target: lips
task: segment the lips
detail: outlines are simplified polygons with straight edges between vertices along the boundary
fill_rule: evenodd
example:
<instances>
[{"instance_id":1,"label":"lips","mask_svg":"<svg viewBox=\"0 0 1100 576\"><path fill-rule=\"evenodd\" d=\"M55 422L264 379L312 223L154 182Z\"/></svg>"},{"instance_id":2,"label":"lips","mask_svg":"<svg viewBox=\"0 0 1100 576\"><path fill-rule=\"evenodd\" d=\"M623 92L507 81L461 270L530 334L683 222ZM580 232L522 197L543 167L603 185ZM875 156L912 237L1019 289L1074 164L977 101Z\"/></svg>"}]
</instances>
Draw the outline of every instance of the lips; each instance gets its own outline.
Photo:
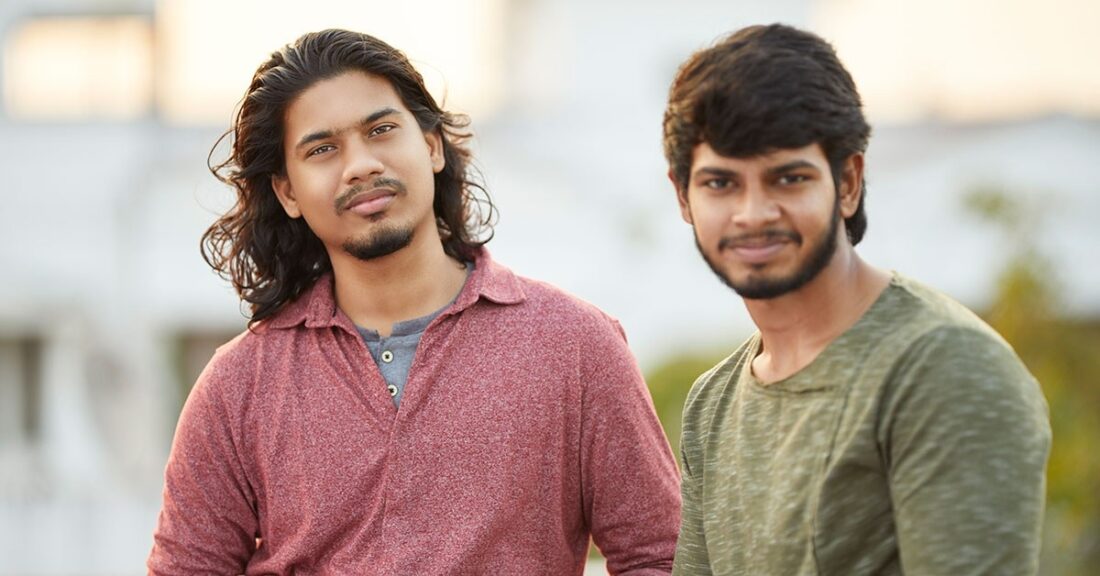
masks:
<instances>
[{"instance_id":1,"label":"lips","mask_svg":"<svg viewBox=\"0 0 1100 576\"><path fill-rule=\"evenodd\" d=\"M763 263L769 260L786 246L786 241L758 246L747 246L733 247L732 250L741 260L751 264Z\"/></svg>"},{"instance_id":2,"label":"lips","mask_svg":"<svg viewBox=\"0 0 1100 576\"><path fill-rule=\"evenodd\" d=\"M375 189L358 195L354 197L344 205L344 210L349 211L361 216L369 216L383 211L393 200L397 195L396 191L388 189Z\"/></svg>"},{"instance_id":3,"label":"lips","mask_svg":"<svg viewBox=\"0 0 1100 576\"><path fill-rule=\"evenodd\" d=\"M773 232L758 235L723 238L719 244L719 249L723 251L728 250L732 252L742 261L751 264L758 264L765 263L773 258L788 245L798 243L798 235L790 232Z\"/></svg>"},{"instance_id":4,"label":"lips","mask_svg":"<svg viewBox=\"0 0 1100 576\"><path fill-rule=\"evenodd\" d=\"M378 214L386 209L396 196L403 194L406 190L405 185L399 179L390 177L379 177L369 183L363 182L357 183L336 198L335 203L336 211L341 214L350 211L361 216L369 216Z\"/></svg>"}]
</instances>

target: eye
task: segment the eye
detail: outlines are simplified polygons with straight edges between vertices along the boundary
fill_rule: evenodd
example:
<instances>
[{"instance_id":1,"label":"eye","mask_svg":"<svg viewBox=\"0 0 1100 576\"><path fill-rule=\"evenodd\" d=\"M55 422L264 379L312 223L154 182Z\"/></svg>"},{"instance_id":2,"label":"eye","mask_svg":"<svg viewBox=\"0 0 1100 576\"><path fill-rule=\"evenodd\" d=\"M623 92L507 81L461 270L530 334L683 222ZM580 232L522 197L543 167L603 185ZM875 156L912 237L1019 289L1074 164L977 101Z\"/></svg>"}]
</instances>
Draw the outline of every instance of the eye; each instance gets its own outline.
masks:
<instances>
[{"instance_id":1,"label":"eye","mask_svg":"<svg viewBox=\"0 0 1100 576\"><path fill-rule=\"evenodd\" d=\"M329 144L325 144L312 149L307 153L307 157L311 157L319 155L327 152L334 149L334 146Z\"/></svg>"},{"instance_id":2,"label":"eye","mask_svg":"<svg viewBox=\"0 0 1100 576\"><path fill-rule=\"evenodd\" d=\"M711 178L702 182L702 187L714 190L722 190L730 187L732 181L728 178Z\"/></svg>"},{"instance_id":3,"label":"eye","mask_svg":"<svg viewBox=\"0 0 1100 576\"><path fill-rule=\"evenodd\" d=\"M810 177L804 174L793 173L789 174L785 174L779 177L776 181L781 185L793 185L802 183L810 180Z\"/></svg>"},{"instance_id":4,"label":"eye","mask_svg":"<svg viewBox=\"0 0 1100 576\"><path fill-rule=\"evenodd\" d=\"M396 125L392 124L382 124L372 129L369 133L370 136L376 136L381 135L387 133L396 128Z\"/></svg>"}]
</instances>

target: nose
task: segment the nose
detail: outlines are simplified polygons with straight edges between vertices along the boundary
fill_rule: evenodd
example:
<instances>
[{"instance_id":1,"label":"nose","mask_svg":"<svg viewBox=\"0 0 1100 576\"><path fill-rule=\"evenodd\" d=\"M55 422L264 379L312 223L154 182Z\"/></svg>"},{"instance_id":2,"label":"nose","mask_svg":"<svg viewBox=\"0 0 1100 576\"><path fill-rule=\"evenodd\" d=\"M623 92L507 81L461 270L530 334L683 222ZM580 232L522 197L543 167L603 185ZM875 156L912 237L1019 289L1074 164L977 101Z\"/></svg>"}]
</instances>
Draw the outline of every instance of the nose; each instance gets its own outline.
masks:
<instances>
[{"instance_id":1,"label":"nose","mask_svg":"<svg viewBox=\"0 0 1100 576\"><path fill-rule=\"evenodd\" d=\"M350 184L363 180L369 180L382 174L386 168L369 143L358 139L351 139L345 146L344 157L344 170L343 179L345 183Z\"/></svg>"},{"instance_id":2,"label":"nose","mask_svg":"<svg viewBox=\"0 0 1100 576\"><path fill-rule=\"evenodd\" d=\"M780 211L778 204L762 185L748 185L739 196L735 209L732 216L732 221L736 226L746 228L756 228L768 225L779 219Z\"/></svg>"}]
</instances>

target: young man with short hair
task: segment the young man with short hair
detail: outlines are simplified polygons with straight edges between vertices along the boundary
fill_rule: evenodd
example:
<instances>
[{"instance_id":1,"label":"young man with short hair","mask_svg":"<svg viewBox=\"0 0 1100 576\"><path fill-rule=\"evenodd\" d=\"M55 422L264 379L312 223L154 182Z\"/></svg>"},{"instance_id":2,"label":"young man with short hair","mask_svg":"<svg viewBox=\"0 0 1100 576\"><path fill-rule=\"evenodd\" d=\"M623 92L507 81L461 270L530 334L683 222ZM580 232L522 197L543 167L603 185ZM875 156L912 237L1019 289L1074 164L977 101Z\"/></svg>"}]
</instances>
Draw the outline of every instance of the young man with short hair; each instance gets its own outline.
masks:
<instances>
[{"instance_id":1,"label":"young man with short hair","mask_svg":"<svg viewBox=\"0 0 1100 576\"><path fill-rule=\"evenodd\" d=\"M853 81L825 40L789 26L748 27L691 56L673 81L664 121L664 146L683 219L691 225L702 256L719 278L742 297L759 332L696 382L685 404L681 445L684 513L674 570L675 574L967 575L1036 573L1044 504L1044 477L1050 442L1047 408L1038 385L1011 349L990 327L955 301L907 277L869 266L854 250L866 231L864 157L870 131Z\"/></svg>"},{"instance_id":2,"label":"young man with short hair","mask_svg":"<svg viewBox=\"0 0 1100 576\"><path fill-rule=\"evenodd\" d=\"M166 472L164 501L148 566L151 574L582 574L591 535L613 574L654 575L670 572L679 520L679 475L640 374L617 322L594 307L545 284L519 277L491 259L484 247L493 209L467 168L465 118L442 111L404 55L373 37L337 29L305 35L273 55L255 73L232 130L231 157L214 171L237 191L238 204L205 233L203 254L213 268L228 278L253 310L249 330L218 350L194 387L182 412Z\"/></svg>"}]
</instances>

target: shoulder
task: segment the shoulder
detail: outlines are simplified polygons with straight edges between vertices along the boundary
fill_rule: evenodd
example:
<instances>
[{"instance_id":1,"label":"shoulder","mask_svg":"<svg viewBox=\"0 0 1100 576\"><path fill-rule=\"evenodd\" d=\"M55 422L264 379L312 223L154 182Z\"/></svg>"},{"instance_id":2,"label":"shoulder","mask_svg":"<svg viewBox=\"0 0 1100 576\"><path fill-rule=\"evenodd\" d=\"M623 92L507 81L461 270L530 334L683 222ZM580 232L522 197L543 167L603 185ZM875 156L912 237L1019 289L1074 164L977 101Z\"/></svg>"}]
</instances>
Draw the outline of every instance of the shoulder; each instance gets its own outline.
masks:
<instances>
[{"instance_id":1,"label":"shoulder","mask_svg":"<svg viewBox=\"0 0 1100 576\"><path fill-rule=\"evenodd\" d=\"M1011 347L996 331L970 310L946 294L900 275L895 274L889 286L863 318L846 335L847 346L844 350L850 356L849 361L869 363L882 369L895 372L911 368L925 362L933 362L941 366L950 359L988 357L1013 362L1022 368Z\"/></svg>"},{"instance_id":2,"label":"shoulder","mask_svg":"<svg viewBox=\"0 0 1100 576\"><path fill-rule=\"evenodd\" d=\"M686 434L689 429L706 429L716 406L734 393L739 376L745 365L753 356L759 345L758 335L754 335L741 344L734 352L697 378L692 385L685 401L683 413L683 425Z\"/></svg>"},{"instance_id":3,"label":"shoulder","mask_svg":"<svg viewBox=\"0 0 1100 576\"><path fill-rule=\"evenodd\" d=\"M516 311L547 325L553 325L577 338L587 339L592 338L598 339L609 338L616 340L625 340L625 334L618 320L595 305L577 296L546 282L525 277L516 276L527 298Z\"/></svg>"},{"instance_id":4,"label":"shoulder","mask_svg":"<svg viewBox=\"0 0 1100 576\"><path fill-rule=\"evenodd\" d=\"M475 264L474 280L463 290L476 298L475 315L480 322L491 322L498 331L508 332L521 329L527 337L547 333L553 337L565 336L578 337L587 334L602 336L613 334L622 340L623 332L617 321L594 305L547 282L523 276L491 258L483 248ZM465 295L459 295L460 305Z\"/></svg>"},{"instance_id":5,"label":"shoulder","mask_svg":"<svg viewBox=\"0 0 1100 576\"><path fill-rule=\"evenodd\" d=\"M1046 421L1047 407L1039 385L1010 345L991 327L970 311L949 297L912 281L905 281L903 286L910 310L907 326L899 324L898 331L907 333L895 354L884 391L885 424L893 417L919 418L921 413L936 421L952 418L971 421L994 410L1000 415L996 420L1026 418L1040 423Z\"/></svg>"},{"instance_id":6,"label":"shoulder","mask_svg":"<svg viewBox=\"0 0 1100 576\"><path fill-rule=\"evenodd\" d=\"M909 326L919 333L933 331L943 328L956 328L967 329L984 334L992 340L1006 344L1000 336L984 321L972 311L943 292L896 273L889 288L893 297L890 314L894 316L895 324L902 327Z\"/></svg>"},{"instance_id":7,"label":"shoulder","mask_svg":"<svg viewBox=\"0 0 1100 576\"><path fill-rule=\"evenodd\" d=\"M246 395L251 393L258 380L260 367L264 365L263 358L274 347L279 347L279 341L286 337L288 330L272 329L265 322L245 330L229 341L218 347L194 384L190 397L221 403L239 401Z\"/></svg>"},{"instance_id":8,"label":"shoulder","mask_svg":"<svg viewBox=\"0 0 1100 576\"><path fill-rule=\"evenodd\" d=\"M895 388L920 388L912 391L923 397L934 395L959 398L965 396L975 400L984 398L999 403L1012 400L1038 402L1042 397L1037 383L1010 345L988 326L977 326L964 323L943 322L930 327L921 333L894 363L892 378Z\"/></svg>"},{"instance_id":9,"label":"shoulder","mask_svg":"<svg viewBox=\"0 0 1100 576\"><path fill-rule=\"evenodd\" d=\"M946 294L910 279L897 275L891 285L893 300L888 314L884 315L893 332L899 335L905 343L899 354L899 366L927 364L931 366L950 367L953 363L976 364L993 364L1014 368L1026 373L1025 369L1012 348L995 330L973 312Z\"/></svg>"},{"instance_id":10,"label":"shoulder","mask_svg":"<svg viewBox=\"0 0 1100 576\"><path fill-rule=\"evenodd\" d=\"M551 367L583 390L584 405L590 408L605 402L607 406L618 406L635 401L648 402L644 378L629 345L625 331L617 320L593 304L548 283L527 278L517 277L525 296L522 302L502 308L494 324L499 334L506 336L508 345L534 348L526 357L542 359L539 370Z\"/></svg>"}]
</instances>

